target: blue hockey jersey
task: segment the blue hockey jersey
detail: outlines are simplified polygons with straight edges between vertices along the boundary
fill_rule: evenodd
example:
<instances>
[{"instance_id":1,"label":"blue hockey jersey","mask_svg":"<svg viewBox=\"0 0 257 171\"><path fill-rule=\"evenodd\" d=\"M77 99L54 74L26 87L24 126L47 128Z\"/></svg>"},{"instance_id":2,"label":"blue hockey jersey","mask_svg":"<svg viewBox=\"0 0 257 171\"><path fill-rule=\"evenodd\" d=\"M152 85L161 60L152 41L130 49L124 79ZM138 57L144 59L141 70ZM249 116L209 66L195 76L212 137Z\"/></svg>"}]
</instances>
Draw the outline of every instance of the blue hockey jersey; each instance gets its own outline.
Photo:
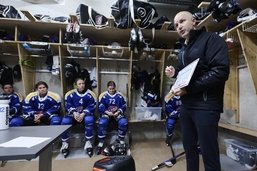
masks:
<instances>
[{"instance_id":1,"label":"blue hockey jersey","mask_svg":"<svg viewBox=\"0 0 257 171\"><path fill-rule=\"evenodd\" d=\"M75 111L80 113L84 112L86 115L93 115L95 111L96 107L96 96L93 91L92 91L88 89L85 93L81 94L76 90L78 89L73 89L66 93L65 98L65 108L68 115L73 116L73 112L75 112Z\"/></svg>"},{"instance_id":2,"label":"blue hockey jersey","mask_svg":"<svg viewBox=\"0 0 257 171\"><path fill-rule=\"evenodd\" d=\"M23 108L23 113L25 118L32 117L36 114L42 112L45 116L50 117L54 114L59 114L61 103L61 99L59 95L53 92L48 91L47 95L43 98L41 98L39 97L37 92L33 92L28 95L27 96L24 101Z\"/></svg>"},{"instance_id":3,"label":"blue hockey jersey","mask_svg":"<svg viewBox=\"0 0 257 171\"><path fill-rule=\"evenodd\" d=\"M100 114L105 114L105 111L108 110L114 113L119 110L123 115L125 111L126 111L127 105L124 95L123 96L121 92L116 91L116 93L112 95L107 92L109 91L104 91L106 92L101 93L99 97L99 110Z\"/></svg>"},{"instance_id":4,"label":"blue hockey jersey","mask_svg":"<svg viewBox=\"0 0 257 171\"><path fill-rule=\"evenodd\" d=\"M177 117L179 114L179 109L182 103L180 97L181 96L171 96L168 94L167 96L166 94L165 101L165 112L167 117L173 117L171 116Z\"/></svg>"},{"instance_id":5,"label":"blue hockey jersey","mask_svg":"<svg viewBox=\"0 0 257 171\"><path fill-rule=\"evenodd\" d=\"M15 92L14 92L11 94L6 96L8 97L10 101L9 103L10 111L13 111L13 113L10 113L11 118L13 116L17 116L21 115L22 107L22 102L23 98L22 97L19 93ZM4 93L3 95L5 95Z\"/></svg>"}]
</instances>

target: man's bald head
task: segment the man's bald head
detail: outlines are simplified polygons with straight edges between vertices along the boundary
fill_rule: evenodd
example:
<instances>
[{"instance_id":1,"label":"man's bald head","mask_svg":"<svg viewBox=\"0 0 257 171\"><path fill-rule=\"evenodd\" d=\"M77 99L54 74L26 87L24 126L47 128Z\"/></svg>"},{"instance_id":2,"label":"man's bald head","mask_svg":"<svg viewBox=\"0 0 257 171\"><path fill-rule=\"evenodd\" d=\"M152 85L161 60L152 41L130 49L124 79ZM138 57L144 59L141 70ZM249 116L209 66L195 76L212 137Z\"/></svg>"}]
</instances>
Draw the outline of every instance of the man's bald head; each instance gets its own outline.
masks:
<instances>
[{"instance_id":1,"label":"man's bald head","mask_svg":"<svg viewBox=\"0 0 257 171\"><path fill-rule=\"evenodd\" d=\"M189 40L189 34L190 30L195 29L196 23L196 21L191 13L187 11L182 11L178 13L177 13L175 17L174 18L174 25L176 29L176 30L181 37L187 39L185 40Z\"/></svg>"},{"instance_id":2,"label":"man's bald head","mask_svg":"<svg viewBox=\"0 0 257 171\"><path fill-rule=\"evenodd\" d=\"M193 13L191 13L187 11L182 11L178 13L177 13L175 17L174 18L175 21L175 18L182 15L183 16L189 19L195 20L194 19L194 18L192 14Z\"/></svg>"}]
</instances>

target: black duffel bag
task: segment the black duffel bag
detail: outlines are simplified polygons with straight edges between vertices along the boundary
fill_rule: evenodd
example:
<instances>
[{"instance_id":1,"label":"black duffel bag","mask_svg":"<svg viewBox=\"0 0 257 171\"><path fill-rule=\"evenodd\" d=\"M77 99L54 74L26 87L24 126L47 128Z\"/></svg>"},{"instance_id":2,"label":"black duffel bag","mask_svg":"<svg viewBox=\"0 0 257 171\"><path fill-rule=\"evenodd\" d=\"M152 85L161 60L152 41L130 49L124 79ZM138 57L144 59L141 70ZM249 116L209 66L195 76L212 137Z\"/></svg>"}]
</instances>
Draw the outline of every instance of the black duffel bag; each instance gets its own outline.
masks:
<instances>
[{"instance_id":1,"label":"black duffel bag","mask_svg":"<svg viewBox=\"0 0 257 171\"><path fill-rule=\"evenodd\" d=\"M21 17L17 10L12 6L8 5L7 6L3 5L0 4L0 17L7 18L12 18L21 19Z\"/></svg>"}]
</instances>

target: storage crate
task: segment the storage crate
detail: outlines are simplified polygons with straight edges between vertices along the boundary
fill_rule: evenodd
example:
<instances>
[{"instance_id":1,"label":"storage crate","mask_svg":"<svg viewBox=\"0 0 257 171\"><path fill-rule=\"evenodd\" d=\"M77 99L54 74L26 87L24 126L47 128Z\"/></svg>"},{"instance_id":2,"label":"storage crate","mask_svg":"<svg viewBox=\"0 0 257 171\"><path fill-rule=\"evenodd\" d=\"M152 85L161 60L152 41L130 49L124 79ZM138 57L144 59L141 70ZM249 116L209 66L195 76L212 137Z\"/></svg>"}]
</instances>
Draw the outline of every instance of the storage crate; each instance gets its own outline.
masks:
<instances>
[{"instance_id":1,"label":"storage crate","mask_svg":"<svg viewBox=\"0 0 257 171\"><path fill-rule=\"evenodd\" d=\"M253 169L256 168L256 161L257 145L249 142L244 142L232 139L224 139L224 140L226 147L226 155L234 160L239 162L244 165L249 169Z\"/></svg>"},{"instance_id":2,"label":"storage crate","mask_svg":"<svg viewBox=\"0 0 257 171\"><path fill-rule=\"evenodd\" d=\"M161 120L161 117L162 107L135 107L135 119L138 120Z\"/></svg>"}]
</instances>

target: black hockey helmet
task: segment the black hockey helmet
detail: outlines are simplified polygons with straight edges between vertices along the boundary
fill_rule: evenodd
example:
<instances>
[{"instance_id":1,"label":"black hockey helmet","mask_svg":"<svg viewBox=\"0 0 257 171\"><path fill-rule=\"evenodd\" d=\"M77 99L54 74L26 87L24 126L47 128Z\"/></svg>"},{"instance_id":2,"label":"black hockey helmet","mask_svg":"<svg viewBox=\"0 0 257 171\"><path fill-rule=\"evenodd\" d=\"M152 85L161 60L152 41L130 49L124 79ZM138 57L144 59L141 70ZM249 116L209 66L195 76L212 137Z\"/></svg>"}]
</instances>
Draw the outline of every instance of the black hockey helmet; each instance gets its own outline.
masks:
<instances>
[{"instance_id":1,"label":"black hockey helmet","mask_svg":"<svg viewBox=\"0 0 257 171\"><path fill-rule=\"evenodd\" d=\"M76 70L74 66L72 64L68 63L64 66L65 73L65 75L64 73L67 83L72 85L74 83L76 75Z\"/></svg>"},{"instance_id":2,"label":"black hockey helmet","mask_svg":"<svg viewBox=\"0 0 257 171\"><path fill-rule=\"evenodd\" d=\"M7 83L13 84L13 78L12 69L10 67L3 63L0 63L0 84L3 85Z\"/></svg>"},{"instance_id":3,"label":"black hockey helmet","mask_svg":"<svg viewBox=\"0 0 257 171\"><path fill-rule=\"evenodd\" d=\"M18 64L14 66L13 69L13 78L17 80L21 80L22 76L21 72L21 68L19 64Z\"/></svg>"}]
</instances>

